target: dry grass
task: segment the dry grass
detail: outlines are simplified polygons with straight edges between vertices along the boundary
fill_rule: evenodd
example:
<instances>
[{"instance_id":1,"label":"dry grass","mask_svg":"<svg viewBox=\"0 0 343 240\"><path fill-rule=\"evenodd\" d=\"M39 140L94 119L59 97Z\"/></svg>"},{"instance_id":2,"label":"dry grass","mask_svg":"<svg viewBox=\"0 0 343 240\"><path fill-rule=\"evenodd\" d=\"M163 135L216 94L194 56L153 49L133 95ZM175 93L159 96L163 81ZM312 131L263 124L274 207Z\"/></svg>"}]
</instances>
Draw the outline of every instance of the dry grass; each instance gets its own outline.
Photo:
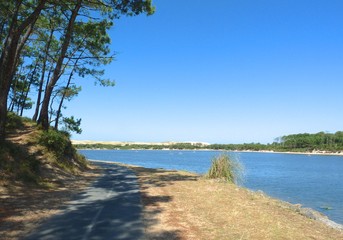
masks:
<instances>
[{"instance_id":1,"label":"dry grass","mask_svg":"<svg viewBox=\"0 0 343 240\"><path fill-rule=\"evenodd\" d=\"M260 194L253 193L236 185L214 180L209 180L187 172L160 170L162 169L149 169L137 167L131 167L137 173L141 187L142 195L144 221L146 229L146 239L192 239L196 240L207 239L313 239L343 239L343 233L328 227L321 223L305 217L291 209L288 205ZM63 182L64 186L53 189L29 189L18 186L0 188L0 239L12 240L19 239L24 236L40 223L52 215L58 213L60 206L94 181L101 173L101 169L93 169L79 177L66 176Z\"/></svg>"},{"instance_id":2,"label":"dry grass","mask_svg":"<svg viewBox=\"0 0 343 240\"><path fill-rule=\"evenodd\" d=\"M144 220L146 224L147 239L248 239L343 239L343 233L314 220L305 217L296 212L283 203L260 194L250 192L235 185L202 178L196 175L184 172L140 168L132 167L138 175L142 190L142 199L144 206Z\"/></svg>"}]
</instances>

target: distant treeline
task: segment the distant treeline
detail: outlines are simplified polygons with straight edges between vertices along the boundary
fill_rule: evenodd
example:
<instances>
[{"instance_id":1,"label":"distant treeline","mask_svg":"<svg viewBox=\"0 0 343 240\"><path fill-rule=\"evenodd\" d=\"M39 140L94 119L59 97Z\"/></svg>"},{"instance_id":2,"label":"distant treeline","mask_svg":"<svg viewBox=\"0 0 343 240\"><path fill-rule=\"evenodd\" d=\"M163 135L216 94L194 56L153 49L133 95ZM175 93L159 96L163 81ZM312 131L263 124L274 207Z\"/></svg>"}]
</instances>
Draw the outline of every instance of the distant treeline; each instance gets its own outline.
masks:
<instances>
[{"instance_id":1,"label":"distant treeline","mask_svg":"<svg viewBox=\"0 0 343 240\"><path fill-rule=\"evenodd\" d=\"M165 149L186 150L196 150L205 149L209 148L203 145L199 144L185 143L177 143L169 145L139 144L131 144L119 145L107 144L97 143L95 144L74 144L75 147L79 149L118 149L122 150L137 149L143 149L160 150Z\"/></svg>"},{"instance_id":2,"label":"distant treeline","mask_svg":"<svg viewBox=\"0 0 343 240\"><path fill-rule=\"evenodd\" d=\"M166 145L129 144L123 145L99 144L75 144L76 148L81 149L119 149L123 150L132 149L145 149L160 150L164 149L181 150L202 150L206 149L215 150L240 151L266 151L289 152L312 152L316 151L323 152L338 152L343 151L343 132L340 131L335 133L327 133L321 132L314 134L302 133L304 134L293 134L277 138L272 144L251 143L237 144L213 144L209 145L186 143L177 143L166 146Z\"/></svg>"},{"instance_id":3,"label":"distant treeline","mask_svg":"<svg viewBox=\"0 0 343 240\"><path fill-rule=\"evenodd\" d=\"M343 132L339 131L335 133L327 133L321 132L314 134L308 134L308 133L288 135L277 139L275 143L273 143L277 148L286 150L287 151L293 150L302 151L324 151L335 152L343 150Z\"/></svg>"}]
</instances>

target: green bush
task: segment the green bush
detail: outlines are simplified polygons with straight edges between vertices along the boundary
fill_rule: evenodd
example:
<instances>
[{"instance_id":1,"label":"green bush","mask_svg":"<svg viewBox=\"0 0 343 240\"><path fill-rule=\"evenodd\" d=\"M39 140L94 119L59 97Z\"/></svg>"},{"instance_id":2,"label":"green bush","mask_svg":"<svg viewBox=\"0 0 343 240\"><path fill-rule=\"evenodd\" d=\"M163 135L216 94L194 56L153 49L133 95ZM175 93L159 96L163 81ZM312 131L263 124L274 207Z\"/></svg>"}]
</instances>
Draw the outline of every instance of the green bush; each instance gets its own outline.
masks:
<instances>
[{"instance_id":1,"label":"green bush","mask_svg":"<svg viewBox=\"0 0 343 240\"><path fill-rule=\"evenodd\" d=\"M39 138L39 144L46 147L49 152L53 153L55 157L54 162L60 167L68 171L72 172L77 169L85 169L88 165L86 160L84 156L78 154L76 150L71 143L69 136L70 136L68 132L58 131L51 129L48 131L43 131Z\"/></svg>"},{"instance_id":2,"label":"green bush","mask_svg":"<svg viewBox=\"0 0 343 240\"><path fill-rule=\"evenodd\" d=\"M228 182L235 183L239 182L237 181L242 177L243 171L243 167L239 162L228 155L227 154L223 154L219 156L214 158L213 158L211 166L207 174L206 175L207 178L212 179L222 179Z\"/></svg>"},{"instance_id":3,"label":"green bush","mask_svg":"<svg viewBox=\"0 0 343 240\"><path fill-rule=\"evenodd\" d=\"M20 129L24 127L24 122L28 120L19 116L12 112L8 112L7 115L7 119L6 128L7 130L11 130Z\"/></svg>"},{"instance_id":4,"label":"green bush","mask_svg":"<svg viewBox=\"0 0 343 240\"><path fill-rule=\"evenodd\" d=\"M39 143L43 146L44 146L50 151L54 153L58 158L62 157L66 154L69 149L69 140L67 136L62 132L61 132L54 130L50 130L48 131L43 131L39 139Z\"/></svg>"}]
</instances>

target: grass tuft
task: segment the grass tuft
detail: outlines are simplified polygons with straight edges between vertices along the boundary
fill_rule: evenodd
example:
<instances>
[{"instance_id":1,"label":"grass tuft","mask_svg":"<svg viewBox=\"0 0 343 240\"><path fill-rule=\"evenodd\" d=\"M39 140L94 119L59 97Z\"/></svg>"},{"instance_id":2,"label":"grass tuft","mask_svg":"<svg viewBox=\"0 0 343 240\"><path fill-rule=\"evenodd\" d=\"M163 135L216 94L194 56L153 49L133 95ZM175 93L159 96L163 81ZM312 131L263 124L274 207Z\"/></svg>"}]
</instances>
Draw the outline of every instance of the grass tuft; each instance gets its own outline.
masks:
<instances>
[{"instance_id":1,"label":"grass tuft","mask_svg":"<svg viewBox=\"0 0 343 240\"><path fill-rule=\"evenodd\" d=\"M223 154L213 158L211 166L207 174L206 175L207 178L212 179L222 179L228 182L232 183L236 183L240 180L241 180L243 173L243 167L239 161L230 156L226 154Z\"/></svg>"}]
</instances>

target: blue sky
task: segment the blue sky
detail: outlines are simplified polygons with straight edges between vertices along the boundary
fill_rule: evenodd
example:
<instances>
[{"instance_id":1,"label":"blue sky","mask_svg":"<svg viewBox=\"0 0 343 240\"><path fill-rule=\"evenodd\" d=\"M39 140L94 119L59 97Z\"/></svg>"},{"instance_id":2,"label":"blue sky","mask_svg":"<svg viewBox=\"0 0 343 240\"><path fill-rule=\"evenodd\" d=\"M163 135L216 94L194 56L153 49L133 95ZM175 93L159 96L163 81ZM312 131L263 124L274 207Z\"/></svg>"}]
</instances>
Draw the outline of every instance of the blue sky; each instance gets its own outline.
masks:
<instances>
[{"instance_id":1,"label":"blue sky","mask_svg":"<svg viewBox=\"0 0 343 240\"><path fill-rule=\"evenodd\" d=\"M156 13L149 17L143 16L119 19L110 33L112 40L112 50L117 52L116 61L106 68L106 75L116 81L116 86L112 88L95 87L92 79L81 79L76 81L84 87L79 96L69 103L65 115L73 115L82 119L83 134L73 135L73 139L117 141L199 141L214 143L272 142L275 137L294 133L327 131L332 132L343 130L343 1L289 0L218 0L214 1L196 0L155 0Z\"/></svg>"}]
</instances>

